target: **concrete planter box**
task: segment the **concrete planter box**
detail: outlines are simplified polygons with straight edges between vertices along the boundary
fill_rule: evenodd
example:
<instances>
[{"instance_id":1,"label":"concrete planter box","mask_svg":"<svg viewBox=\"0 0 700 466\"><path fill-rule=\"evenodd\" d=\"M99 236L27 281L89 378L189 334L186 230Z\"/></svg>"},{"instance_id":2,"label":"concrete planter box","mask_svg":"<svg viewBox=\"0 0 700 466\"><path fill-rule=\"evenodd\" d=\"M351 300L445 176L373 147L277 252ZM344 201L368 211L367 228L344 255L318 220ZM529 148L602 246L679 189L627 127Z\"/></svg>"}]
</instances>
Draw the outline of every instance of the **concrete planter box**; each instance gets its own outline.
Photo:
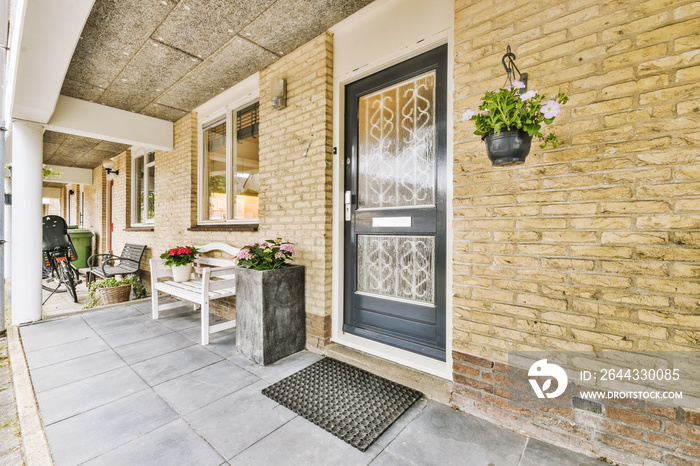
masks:
<instances>
[{"instance_id":1,"label":"concrete planter box","mask_svg":"<svg viewBox=\"0 0 700 466\"><path fill-rule=\"evenodd\" d=\"M261 365L266 365L304 349L306 341L305 322L305 266L290 266L278 269L261 271L239 268L236 272L236 346L240 354Z\"/></svg>"}]
</instances>

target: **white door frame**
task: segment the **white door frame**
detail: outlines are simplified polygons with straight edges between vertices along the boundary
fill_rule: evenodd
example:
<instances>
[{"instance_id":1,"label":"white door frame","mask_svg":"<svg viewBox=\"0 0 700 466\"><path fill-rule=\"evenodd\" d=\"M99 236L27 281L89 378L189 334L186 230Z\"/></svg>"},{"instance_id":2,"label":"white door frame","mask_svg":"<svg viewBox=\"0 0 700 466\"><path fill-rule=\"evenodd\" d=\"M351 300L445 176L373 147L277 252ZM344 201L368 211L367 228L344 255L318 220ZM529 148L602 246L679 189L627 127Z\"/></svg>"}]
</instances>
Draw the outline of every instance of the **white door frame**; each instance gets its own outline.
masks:
<instances>
[{"instance_id":1,"label":"white door frame","mask_svg":"<svg viewBox=\"0 0 700 466\"><path fill-rule=\"evenodd\" d=\"M332 291L332 341L445 379L452 380L452 255L453 227L452 201L453 193L453 106L454 82L453 78L454 56L453 2L444 0L379 0L330 29L334 36L333 123L333 144L337 151L333 158ZM343 332L344 262L344 201L343 197L344 175L344 89L347 84L444 44L448 44L447 127L447 181L446 284L446 362L440 361ZM349 48L353 31L358 28L380 35L375 39L390 50L376 51L374 60L355 67L352 61L359 58L343 56L354 54ZM386 27L377 29L370 26L376 22L402 29L387 32ZM387 33L395 40L393 44L385 41ZM426 22L415 25L416 18L422 18ZM426 16L415 13L425 10Z\"/></svg>"}]
</instances>

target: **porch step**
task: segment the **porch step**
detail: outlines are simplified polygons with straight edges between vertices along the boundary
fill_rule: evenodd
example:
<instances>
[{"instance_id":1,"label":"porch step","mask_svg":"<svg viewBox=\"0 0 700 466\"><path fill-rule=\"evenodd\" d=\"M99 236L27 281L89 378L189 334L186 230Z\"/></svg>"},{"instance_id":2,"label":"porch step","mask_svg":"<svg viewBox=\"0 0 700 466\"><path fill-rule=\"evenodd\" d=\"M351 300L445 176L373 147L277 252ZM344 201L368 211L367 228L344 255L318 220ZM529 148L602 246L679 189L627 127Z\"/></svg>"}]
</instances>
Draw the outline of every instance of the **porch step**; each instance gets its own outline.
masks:
<instances>
[{"instance_id":1,"label":"porch step","mask_svg":"<svg viewBox=\"0 0 700 466\"><path fill-rule=\"evenodd\" d=\"M452 382L435 376L418 371L384 359L335 343L331 343L325 346L325 354L336 359L367 371L395 382L420 391L428 398L443 404L451 403L452 387Z\"/></svg>"}]
</instances>

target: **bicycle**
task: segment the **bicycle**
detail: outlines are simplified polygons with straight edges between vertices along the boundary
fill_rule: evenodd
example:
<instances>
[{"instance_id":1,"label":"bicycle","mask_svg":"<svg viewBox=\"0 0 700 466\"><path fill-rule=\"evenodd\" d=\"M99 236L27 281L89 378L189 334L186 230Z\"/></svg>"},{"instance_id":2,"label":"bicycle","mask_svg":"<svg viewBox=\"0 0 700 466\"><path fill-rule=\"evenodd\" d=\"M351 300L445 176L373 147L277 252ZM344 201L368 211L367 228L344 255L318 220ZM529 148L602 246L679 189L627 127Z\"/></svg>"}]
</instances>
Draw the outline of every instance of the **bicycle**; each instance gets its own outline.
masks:
<instances>
[{"instance_id":1,"label":"bicycle","mask_svg":"<svg viewBox=\"0 0 700 466\"><path fill-rule=\"evenodd\" d=\"M65 220L59 216L50 215L42 217L43 235L43 246L44 266L42 287L51 293L42 304L46 302L55 292L59 291L61 284L69 292L75 303L78 303L76 285L81 282L79 273L71 262L77 260L78 256L67 233L67 226ZM59 283L54 290L47 285L57 279Z\"/></svg>"}]
</instances>

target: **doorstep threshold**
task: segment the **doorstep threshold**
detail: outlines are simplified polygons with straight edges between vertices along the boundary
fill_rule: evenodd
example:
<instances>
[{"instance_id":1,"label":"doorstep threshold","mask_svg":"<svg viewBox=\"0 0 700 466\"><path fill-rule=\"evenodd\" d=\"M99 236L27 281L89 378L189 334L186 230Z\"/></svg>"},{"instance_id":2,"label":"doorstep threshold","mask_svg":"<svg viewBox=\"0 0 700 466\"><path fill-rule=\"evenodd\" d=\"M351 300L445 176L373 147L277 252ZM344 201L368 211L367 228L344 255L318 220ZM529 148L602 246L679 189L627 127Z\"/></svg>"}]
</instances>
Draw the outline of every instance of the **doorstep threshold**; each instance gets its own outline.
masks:
<instances>
[{"instance_id":1,"label":"doorstep threshold","mask_svg":"<svg viewBox=\"0 0 700 466\"><path fill-rule=\"evenodd\" d=\"M385 359L333 342L325 346L325 355L349 364L408 387L422 392L426 398L449 405L451 401L452 391L452 382L448 380L407 367Z\"/></svg>"}]
</instances>

